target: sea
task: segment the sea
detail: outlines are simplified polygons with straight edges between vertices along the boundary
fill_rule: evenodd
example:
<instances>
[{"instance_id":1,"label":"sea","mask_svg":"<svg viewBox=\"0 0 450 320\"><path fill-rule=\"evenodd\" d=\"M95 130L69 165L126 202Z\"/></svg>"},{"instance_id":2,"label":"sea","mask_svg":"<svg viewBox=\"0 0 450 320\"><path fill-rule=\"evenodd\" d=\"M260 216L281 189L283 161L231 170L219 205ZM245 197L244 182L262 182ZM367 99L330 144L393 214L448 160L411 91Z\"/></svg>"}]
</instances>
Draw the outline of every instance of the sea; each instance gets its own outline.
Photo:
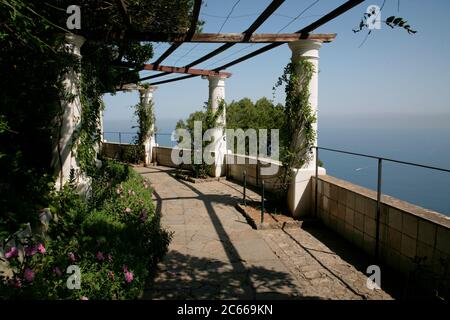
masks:
<instances>
[{"instance_id":1,"label":"sea","mask_svg":"<svg viewBox=\"0 0 450 320\"><path fill-rule=\"evenodd\" d=\"M318 146L323 147L416 163L450 170L450 114L388 114L384 113L369 115L327 115L319 116L318 131ZM450 173L390 162L383 160L382 169L382 180L381 189L383 193L434 211L450 216ZM321 150L319 156L328 174L373 190L377 189L377 174L378 160ZM132 121L118 120L104 121L105 140L119 142L119 136L117 132L122 132L120 139L122 143L129 143L133 141L136 131L135 125ZM163 146L174 146L175 142L171 140L171 133L178 119L157 119L156 123L157 131L157 142Z\"/></svg>"}]
</instances>

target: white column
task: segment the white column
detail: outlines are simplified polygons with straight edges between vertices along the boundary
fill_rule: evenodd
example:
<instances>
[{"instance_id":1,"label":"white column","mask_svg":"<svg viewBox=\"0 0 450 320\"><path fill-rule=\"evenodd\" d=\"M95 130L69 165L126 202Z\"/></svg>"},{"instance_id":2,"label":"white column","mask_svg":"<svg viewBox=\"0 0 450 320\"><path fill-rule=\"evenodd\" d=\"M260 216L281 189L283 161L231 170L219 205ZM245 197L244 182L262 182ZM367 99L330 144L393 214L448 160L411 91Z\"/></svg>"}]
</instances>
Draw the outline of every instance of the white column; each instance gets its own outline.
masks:
<instances>
[{"instance_id":1,"label":"white column","mask_svg":"<svg viewBox=\"0 0 450 320\"><path fill-rule=\"evenodd\" d=\"M309 162L305 164L302 168L290 169L294 171L294 178L288 192L288 205L292 214L297 217L306 215L311 213L312 205L312 188L311 177L315 175L316 151L314 150ZM292 62L295 63L302 59L311 62L315 68L309 85L310 93L309 102L317 120L318 101L318 82L319 60L319 50L322 45L321 42L310 40L301 40L288 43L292 53ZM316 134L314 145L317 145L317 123L312 124ZM319 167L319 174L325 174L325 170ZM302 139L301 135L299 138Z\"/></svg>"},{"instance_id":2,"label":"white column","mask_svg":"<svg viewBox=\"0 0 450 320\"><path fill-rule=\"evenodd\" d=\"M211 175L214 177L219 177L225 174L225 158L227 149L226 142L226 136L224 131L226 123L226 112L225 107L222 114L217 121L217 128L214 129L214 138L215 136L214 147L215 163L212 170ZM209 84L209 101L212 111L216 112L218 110L220 102L225 99L225 77L219 76L208 76Z\"/></svg>"},{"instance_id":3,"label":"white column","mask_svg":"<svg viewBox=\"0 0 450 320\"><path fill-rule=\"evenodd\" d=\"M153 148L156 147L155 130L154 122L149 130L148 134L148 138L144 141L145 155L144 163L146 166L151 164L153 160ZM153 92L158 88L155 86L151 87L139 89L141 102L146 108L150 107L151 102L153 97ZM151 111L154 112L154 110Z\"/></svg>"},{"instance_id":4,"label":"white column","mask_svg":"<svg viewBox=\"0 0 450 320\"><path fill-rule=\"evenodd\" d=\"M68 95L73 95L74 99L65 99L61 101L61 105L63 113L61 121L57 121L60 125L52 160L52 164L57 174L56 188L59 189L70 179L71 172L73 172L75 180L78 185L82 190L89 185L89 180L82 173L76 159L76 145L73 145L73 134L80 122L82 109L80 98L79 86L80 76L75 70L71 70L66 75L63 84ZM66 43L63 50L72 54L80 60L81 56L80 50L85 40L82 36L71 34L66 35Z\"/></svg>"}]
</instances>

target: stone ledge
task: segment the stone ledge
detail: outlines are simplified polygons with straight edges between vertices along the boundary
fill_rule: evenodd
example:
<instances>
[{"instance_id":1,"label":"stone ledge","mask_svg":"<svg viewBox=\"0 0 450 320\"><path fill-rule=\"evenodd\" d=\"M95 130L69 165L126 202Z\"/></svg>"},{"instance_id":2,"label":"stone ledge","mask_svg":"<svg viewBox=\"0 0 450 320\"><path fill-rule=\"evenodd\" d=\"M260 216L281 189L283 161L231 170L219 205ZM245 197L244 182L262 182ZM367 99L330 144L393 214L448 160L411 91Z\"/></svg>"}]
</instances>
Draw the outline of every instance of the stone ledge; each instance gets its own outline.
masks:
<instances>
[{"instance_id":1,"label":"stone ledge","mask_svg":"<svg viewBox=\"0 0 450 320\"><path fill-rule=\"evenodd\" d=\"M266 222L260 223L259 220L257 222L255 219L249 212L248 207L250 206L245 206L239 203L235 203L235 208L244 216L251 227L256 230L280 229L303 228L306 224L310 225L314 222L307 220L294 220L293 218L287 217L290 220L286 221L278 221L273 215L269 213L265 213L265 218ZM266 221L270 218L270 222Z\"/></svg>"},{"instance_id":2,"label":"stone ledge","mask_svg":"<svg viewBox=\"0 0 450 320\"><path fill-rule=\"evenodd\" d=\"M203 183L217 181L226 180L226 177L214 177L202 178L198 178L192 177L188 175L178 173L174 176L178 179L181 179L189 182L196 183Z\"/></svg>"},{"instance_id":3,"label":"stone ledge","mask_svg":"<svg viewBox=\"0 0 450 320\"><path fill-rule=\"evenodd\" d=\"M381 203L392 208L397 209L415 216L421 219L432 222L445 228L450 229L450 218L438 212L420 207L402 200L386 195L382 195L381 199ZM332 184L376 201L377 199L377 193L374 191L334 177L327 175L319 175L319 180Z\"/></svg>"}]
</instances>

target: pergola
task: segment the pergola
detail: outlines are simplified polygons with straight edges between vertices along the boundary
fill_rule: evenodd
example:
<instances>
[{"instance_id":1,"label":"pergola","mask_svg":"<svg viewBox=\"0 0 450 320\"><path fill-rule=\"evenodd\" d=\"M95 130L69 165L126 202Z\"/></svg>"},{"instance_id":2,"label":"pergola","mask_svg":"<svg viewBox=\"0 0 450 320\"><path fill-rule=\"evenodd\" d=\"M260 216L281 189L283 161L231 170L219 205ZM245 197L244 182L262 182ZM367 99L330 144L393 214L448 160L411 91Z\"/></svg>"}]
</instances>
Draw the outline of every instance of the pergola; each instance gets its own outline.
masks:
<instances>
[{"instance_id":1,"label":"pergola","mask_svg":"<svg viewBox=\"0 0 450 320\"><path fill-rule=\"evenodd\" d=\"M144 70L156 72L153 75L143 77L132 83L124 80L116 90L139 90L141 94L141 102L149 104L157 85L183 80L200 76L209 80L209 102L213 111L217 110L220 101L225 98L225 80L232 75L224 70L230 67L287 43L292 51L292 60L307 59L313 63L316 71L311 80L310 87L310 102L313 112L317 112L318 80L317 73L318 67L319 49L323 43L329 43L335 39L336 34L314 34L313 31L363 2L365 0L349 0L320 18L294 33L260 34L254 33L286 0L273 0L243 33L195 33L201 9L202 0L195 0L189 29L184 33L168 33L137 31L130 28L130 21L125 0L115 0L122 16L124 25L123 30L108 33L108 38L123 39L139 42L166 42L172 45L150 64L136 65L121 62L116 65L123 69L123 76ZM184 43L221 43L222 45L208 53L183 66L170 66L162 63ZM248 43L267 44L260 48L213 69L198 69L194 67L222 53L237 44ZM294 203L298 204L306 186L304 182L314 173L315 152L309 163L297 173L293 191ZM227 153L225 136L215 147L216 166L213 175L218 176L223 174L223 156ZM72 53L80 55L80 48L85 39L81 36L72 35L67 38L72 47ZM156 145L152 127L152 134L146 145L146 164L150 163L153 157L152 148ZM85 35L90 40L105 38L105 34L98 33ZM179 77L165 80L153 80L171 74L183 74ZM76 100L68 105L68 109L75 109L80 100ZM226 118L222 116L219 121L224 127ZM72 135L72 125L66 133ZM61 175L68 176L68 170ZM317 122L314 129L317 130Z\"/></svg>"}]
</instances>

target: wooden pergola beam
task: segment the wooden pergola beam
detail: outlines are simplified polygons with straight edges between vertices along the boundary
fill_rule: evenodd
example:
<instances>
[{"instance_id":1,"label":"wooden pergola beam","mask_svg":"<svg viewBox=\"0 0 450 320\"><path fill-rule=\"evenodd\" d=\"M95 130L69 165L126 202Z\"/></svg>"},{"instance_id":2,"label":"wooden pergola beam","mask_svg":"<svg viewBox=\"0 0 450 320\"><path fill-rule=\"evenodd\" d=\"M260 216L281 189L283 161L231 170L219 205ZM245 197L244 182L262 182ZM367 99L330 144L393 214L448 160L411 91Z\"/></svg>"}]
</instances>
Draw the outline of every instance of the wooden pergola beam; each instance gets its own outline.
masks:
<instances>
[{"instance_id":1,"label":"wooden pergola beam","mask_svg":"<svg viewBox=\"0 0 450 320\"><path fill-rule=\"evenodd\" d=\"M247 40L267 19L269 17L286 1L284 0L273 0L251 25L248 29L243 32ZM213 57L230 48L237 43L232 43L228 42L230 43L225 43L216 49L211 52L207 54L184 66L184 67L189 68L208 60ZM141 78L139 81L147 80L167 75L169 73L163 72L162 73ZM192 76L187 77L193 77Z\"/></svg>"},{"instance_id":2,"label":"wooden pergola beam","mask_svg":"<svg viewBox=\"0 0 450 320\"><path fill-rule=\"evenodd\" d=\"M349 0L343 4L309 25L298 31L297 33L308 34L312 31L346 12L363 2L365 0ZM277 47L283 44L281 43L273 43L265 46L250 53L221 66L214 69L216 71L222 70L239 63L247 60L258 55ZM152 85L161 84L182 80L190 78L195 77L195 75L191 75L187 76L182 76L177 78L159 81L159 82L152 83Z\"/></svg>"},{"instance_id":3,"label":"wooden pergola beam","mask_svg":"<svg viewBox=\"0 0 450 320\"><path fill-rule=\"evenodd\" d=\"M194 75L201 76L218 76L226 78L229 78L232 74L228 72L219 72L211 70L199 69L195 69L183 67L167 66L163 66L159 65L157 66L153 64L145 64L143 68L141 69L145 70L156 71L160 71L170 73L178 73Z\"/></svg>"},{"instance_id":4,"label":"wooden pergola beam","mask_svg":"<svg viewBox=\"0 0 450 320\"><path fill-rule=\"evenodd\" d=\"M170 55L180 46L185 42L189 42L191 40L195 33L201 8L202 0L195 0L191 24L188 31L184 36L183 34L183 39L179 41L172 44L154 63L154 65L158 65L163 61ZM145 40L141 40L139 41L143 41Z\"/></svg>"},{"instance_id":5,"label":"wooden pergola beam","mask_svg":"<svg viewBox=\"0 0 450 320\"><path fill-rule=\"evenodd\" d=\"M133 32L131 31L126 34L125 38L137 41L171 42L175 42L172 46L178 46L185 42L188 43L223 43L227 44L232 43L285 43L295 41L301 39L310 39L325 42L330 42L334 40L336 36L336 33L326 34L291 33L273 34L259 34L235 33L224 33L220 34L214 33L198 33L187 39L185 34L174 34L152 33ZM161 57L166 57L167 52L173 52L173 50L169 48Z\"/></svg>"},{"instance_id":6,"label":"wooden pergola beam","mask_svg":"<svg viewBox=\"0 0 450 320\"><path fill-rule=\"evenodd\" d=\"M207 43L284 43L296 41L300 39L308 39L325 42L330 42L334 40L337 34L304 34L298 33L276 34L254 34L249 37L242 33L214 34L204 33L202 34L198 34L194 36L191 42Z\"/></svg>"}]
</instances>

